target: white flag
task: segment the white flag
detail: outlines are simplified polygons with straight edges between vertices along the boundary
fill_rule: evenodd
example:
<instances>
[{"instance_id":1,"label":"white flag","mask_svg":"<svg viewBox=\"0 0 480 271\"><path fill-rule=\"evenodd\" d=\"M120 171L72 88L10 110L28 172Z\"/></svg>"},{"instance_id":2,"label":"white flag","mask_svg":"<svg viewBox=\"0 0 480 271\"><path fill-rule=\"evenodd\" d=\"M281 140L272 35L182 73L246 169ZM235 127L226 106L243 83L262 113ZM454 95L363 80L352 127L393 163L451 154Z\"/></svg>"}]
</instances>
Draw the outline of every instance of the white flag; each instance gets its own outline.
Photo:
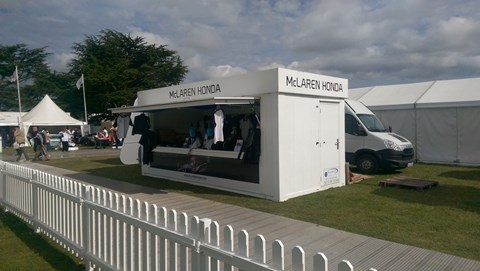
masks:
<instances>
[{"instance_id":1,"label":"white flag","mask_svg":"<svg viewBox=\"0 0 480 271\"><path fill-rule=\"evenodd\" d=\"M81 89L79 88L84 84L83 79L83 73L80 78L77 80L76 85L77 89Z\"/></svg>"},{"instance_id":2,"label":"white flag","mask_svg":"<svg viewBox=\"0 0 480 271\"><path fill-rule=\"evenodd\" d=\"M17 78L16 73L16 69L10 77L10 81L12 82L16 82Z\"/></svg>"}]
</instances>

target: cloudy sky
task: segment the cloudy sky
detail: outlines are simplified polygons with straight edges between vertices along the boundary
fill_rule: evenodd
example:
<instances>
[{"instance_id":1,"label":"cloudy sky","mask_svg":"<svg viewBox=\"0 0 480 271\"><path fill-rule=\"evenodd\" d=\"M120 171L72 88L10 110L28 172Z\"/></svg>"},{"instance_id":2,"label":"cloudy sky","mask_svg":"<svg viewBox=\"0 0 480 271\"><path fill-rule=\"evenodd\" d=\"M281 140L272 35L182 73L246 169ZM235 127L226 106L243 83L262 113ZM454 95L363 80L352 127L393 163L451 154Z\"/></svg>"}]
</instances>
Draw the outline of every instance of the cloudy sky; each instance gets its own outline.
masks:
<instances>
[{"instance_id":1,"label":"cloudy sky","mask_svg":"<svg viewBox=\"0 0 480 271\"><path fill-rule=\"evenodd\" d=\"M33 48L46 47L51 55L48 59L50 67L57 71L66 71L66 65L72 58L72 45L83 41L86 35L98 35L101 30L110 29L135 36L143 36L148 43L163 44L176 51L189 67L190 71L185 81L189 82L221 77L276 67L282 67L340 77L349 79L351 88L378 85L473 77L480 77L480 0L326 0L237 0L0 0L0 45L23 43Z\"/></svg>"}]
</instances>

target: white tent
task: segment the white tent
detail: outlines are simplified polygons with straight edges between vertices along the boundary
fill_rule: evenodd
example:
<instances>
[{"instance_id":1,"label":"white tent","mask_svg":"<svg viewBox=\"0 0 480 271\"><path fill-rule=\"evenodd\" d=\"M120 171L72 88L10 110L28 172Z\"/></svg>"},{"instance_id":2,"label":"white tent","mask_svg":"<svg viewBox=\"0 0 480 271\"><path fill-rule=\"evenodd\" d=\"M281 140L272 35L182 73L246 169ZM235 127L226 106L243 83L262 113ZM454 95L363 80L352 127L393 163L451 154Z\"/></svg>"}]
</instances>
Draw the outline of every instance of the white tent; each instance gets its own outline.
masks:
<instances>
[{"instance_id":1,"label":"white tent","mask_svg":"<svg viewBox=\"0 0 480 271\"><path fill-rule=\"evenodd\" d=\"M370 108L387 127L391 126L393 130L409 139L414 145L417 160L423 162L446 163L455 163L469 165L480 165L480 117L480 78L434 81L409 84L369 87L371 88L350 89L350 98L360 101Z\"/></svg>"},{"instance_id":2,"label":"white tent","mask_svg":"<svg viewBox=\"0 0 480 271\"><path fill-rule=\"evenodd\" d=\"M0 126L15 126L19 124L19 116L20 116L19 112L0 112ZM22 113L22 116L26 115L24 114L26 113Z\"/></svg>"},{"instance_id":3,"label":"white tent","mask_svg":"<svg viewBox=\"0 0 480 271\"><path fill-rule=\"evenodd\" d=\"M29 131L28 130L30 126L74 126L79 125L83 130L83 126L85 123L72 117L66 113L59 107L54 103L48 95L45 95L41 102L40 102L32 109L26 114L22 117L22 121L25 131Z\"/></svg>"}]
</instances>

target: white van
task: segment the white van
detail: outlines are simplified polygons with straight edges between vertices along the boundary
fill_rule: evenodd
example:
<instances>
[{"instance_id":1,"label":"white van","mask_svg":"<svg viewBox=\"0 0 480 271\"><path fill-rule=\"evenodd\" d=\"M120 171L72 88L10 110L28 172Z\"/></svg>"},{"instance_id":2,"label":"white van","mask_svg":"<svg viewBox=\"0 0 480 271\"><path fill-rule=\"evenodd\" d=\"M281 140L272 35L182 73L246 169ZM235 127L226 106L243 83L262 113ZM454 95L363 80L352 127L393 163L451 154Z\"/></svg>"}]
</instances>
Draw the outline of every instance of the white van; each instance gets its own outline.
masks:
<instances>
[{"instance_id":1,"label":"white van","mask_svg":"<svg viewBox=\"0 0 480 271\"><path fill-rule=\"evenodd\" d=\"M405 168L413 165L414 159L414 151L411 142L405 138L394 133L386 129L377 117L363 104L354 100L345 100L345 142L346 160L351 165L355 165L360 172L368 174L373 173L379 169L386 169Z\"/></svg>"}]
</instances>

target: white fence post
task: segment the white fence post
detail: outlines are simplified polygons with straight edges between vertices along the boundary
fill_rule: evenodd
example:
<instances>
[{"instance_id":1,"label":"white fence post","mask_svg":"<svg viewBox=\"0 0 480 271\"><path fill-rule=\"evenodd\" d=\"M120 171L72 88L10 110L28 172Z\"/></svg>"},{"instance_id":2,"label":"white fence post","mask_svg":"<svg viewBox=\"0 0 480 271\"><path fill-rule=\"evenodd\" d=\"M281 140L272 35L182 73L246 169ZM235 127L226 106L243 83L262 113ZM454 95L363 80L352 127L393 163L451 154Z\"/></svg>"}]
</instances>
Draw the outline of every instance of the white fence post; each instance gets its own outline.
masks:
<instances>
[{"instance_id":1,"label":"white fence post","mask_svg":"<svg viewBox=\"0 0 480 271\"><path fill-rule=\"evenodd\" d=\"M211 225L210 232L210 244L211 244L218 248L220 245L220 227L217 221L213 221ZM210 260L210 265L211 271L219 271L220 269L220 261L214 258L212 256Z\"/></svg>"},{"instance_id":2,"label":"white fence post","mask_svg":"<svg viewBox=\"0 0 480 271\"><path fill-rule=\"evenodd\" d=\"M245 258L249 258L249 235L247 231L243 229L239 232L238 237L238 255ZM240 270L243 271L249 271L247 270Z\"/></svg>"},{"instance_id":3,"label":"white fence post","mask_svg":"<svg viewBox=\"0 0 480 271\"><path fill-rule=\"evenodd\" d=\"M148 270L149 256L149 244L150 246L149 240L148 231L145 230L140 228L141 232L141 244L140 248L141 258L141 270ZM141 205L140 210L140 216L139 216L142 221L148 222L150 214L149 213L150 210L147 202L143 202Z\"/></svg>"},{"instance_id":4,"label":"white fence post","mask_svg":"<svg viewBox=\"0 0 480 271\"><path fill-rule=\"evenodd\" d=\"M150 235L150 246L149 244L150 254L149 269L147 270L160 270L159 259L159 239L157 235L151 234ZM152 204L150 207L149 215L149 219L148 219L151 224L158 225L158 210L156 205Z\"/></svg>"},{"instance_id":5,"label":"white fence post","mask_svg":"<svg viewBox=\"0 0 480 271\"><path fill-rule=\"evenodd\" d=\"M6 163L2 162L2 166L0 172L1 177L0 180L0 205L4 205L6 191L6 173L5 175L6 169ZM4 206L6 211L6 204L5 206Z\"/></svg>"},{"instance_id":6,"label":"white fence post","mask_svg":"<svg viewBox=\"0 0 480 271\"><path fill-rule=\"evenodd\" d=\"M338 264L338 271L354 271L354 269L352 265L349 261L345 260L344 260Z\"/></svg>"},{"instance_id":7,"label":"white fence post","mask_svg":"<svg viewBox=\"0 0 480 271\"><path fill-rule=\"evenodd\" d=\"M255 237L254 242L254 260L259 263L264 264L266 263L266 241L264 237L261 235L259 234Z\"/></svg>"},{"instance_id":8,"label":"white fence post","mask_svg":"<svg viewBox=\"0 0 480 271\"><path fill-rule=\"evenodd\" d=\"M302 247L298 246L296 246L292 251L292 271L305 271L305 253Z\"/></svg>"},{"instance_id":9,"label":"white fence post","mask_svg":"<svg viewBox=\"0 0 480 271\"><path fill-rule=\"evenodd\" d=\"M313 270L316 271L328 271L328 260L324 253L318 253L314 256L313 261Z\"/></svg>"},{"instance_id":10,"label":"white fence post","mask_svg":"<svg viewBox=\"0 0 480 271\"><path fill-rule=\"evenodd\" d=\"M279 240L275 240L272 245L272 267L273 267L281 271L283 271L285 267L284 251L284 247L283 243Z\"/></svg>"},{"instance_id":11,"label":"white fence post","mask_svg":"<svg viewBox=\"0 0 480 271\"><path fill-rule=\"evenodd\" d=\"M31 205L32 215L32 221L35 233L39 233L40 232L38 211L39 205L38 195L39 191L38 180L38 172L34 171L30 180L31 189L32 195Z\"/></svg>"},{"instance_id":12,"label":"white fence post","mask_svg":"<svg viewBox=\"0 0 480 271\"><path fill-rule=\"evenodd\" d=\"M200 253L199 248L200 250L199 244L200 246L199 237L199 226L200 222L198 217L197 216L193 216L190 221L190 226L191 232L190 236L194 239L196 240L195 245L196 247L192 250L192 254L191 259L192 257L192 271L197 271L201 270L200 265Z\"/></svg>"},{"instance_id":13,"label":"white fence post","mask_svg":"<svg viewBox=\"0 0 480 271\"><path fill-rule=\"evenodd\" d=\"M176 271L177 269L178 249L178 244L174 241L170 241L169 244L169 249L170 253L169 254L170 270L172 271ZM169 213L167 224L168 229L169 229L175 232L177 231L177 214L175 210L171 210Z\"/></svg>"},{"instance_id":14,"label":"white fence post","mask_svg":"<svg viewBox=\"0 0 480 271\"><path fill-rule=\"evenodd\" d=\"M187 270L189 262L189 256L188 252L189 250L187 246L181 245L180 248L180 270ZM182 212L180 215L178 230L179 233L185 235L183 236L188 236L189 232L188 231L188 216L186 213Z\"/></svg>"},{"instance_id":15,"label":"white fence post","mask_svg":"<svg viewBox=\"0 0 480 271\"><path fill-rule=\"evenodd\" d=\"M134 239L132 243L132 246L134 251L133 256L133 260L132 258L134 265L133 270L141 270L141 239L141 233L140 228L136 225L132 224L133 229L133 233ZM136 199L134 202L134 213L133 217L139 219L140 219L141 205L141 204L140 200Z\"/></svg>"},{"instance_id":16,"label":"white fence post","mask_svg":"<svg viewBox=\"0 0 480 271\"><path fill-rule=\"evenodd\" d=\"M212 220L207 218L204 218L200 220L199 229L199 236L200 246L202 242L206 243L210 243L210 227ZM203 271L210 271L210 261L208 256L201 252L201 248L200 250L200 270Z\"/></svg>"},{"instance_id":17,"label":"white fence post","mask_svg":"<svg viewBox=\"0 0 480 271\"><path fill-rule=\"evenodd\" d=\"M166 238L162 237L160 239L160 260L159 260L161 265L160 268L161 271L167 271L168 255L167 246L168 248L168 241ZM167 226L167 210L165 207L161 207L163 208L160 208L160 213L157 225L161 227L166 228Z\"/></svg>"},{"instance_id":18,"label":"white fence post","mask_svg":"<svg viewBox=\"0 0 480 271\"><path fill-rule=\"evenodd\" d=\"M111 258L110 262L111 264L114 268L118 268L117 261L118 255L117 257L118 249L118 219L114 218L111 218L111 243L109 247L110 247L111 251ZM118 194L109 192L109 208L112 210L117 210L118 206Z\"/></svg>"},{"instance_id":19,"label":"white fence post","mask_svg":"<svg viewBox=\"0 0 480 271\"><path fill-rule=\"evenodd\" d=\"M126 257L127 263L125 267L125 270L134 270L133 267L133 261L132 261L134 253L133 250L134 237L132 233L133 233L133 226L128 223L126 223ZM130 197L128 197L127 202L126 210L126 214L131 217L133 217L134 213L133 199Z\"/></svg>"},{"instance_id":20,"label":"white fence post","mask_svg":"<svg viewBox=\"0 0 480 271\"><path fill-rule=\"evenodd\" d=\"M87 201L91 201L91 195L90 186L82 185L81 190L81 201L82 223L81 235L82 237L82 246L83 248L82 255L85 266L85 270L88 271L91 269L90 262L88 255L90 253L91 245L90 241L90 237L91 231L90 233L91 216L90 209L87 204L84 203Z\"/></svg>"},{"instance_id":21,"label":"white fence post","mask_svg":"<svg viewBox=\"0 0 480 271\"><path fill-rule=\"evenodd\" d=\"M234 233L233 228L231 225L227 225L224 229L224 242L223 249L228 252L233 252L234 250ZM227 271L233 271L233 266L228 263L224 263L224 270Z\"/></svg>"}]
</instances>

